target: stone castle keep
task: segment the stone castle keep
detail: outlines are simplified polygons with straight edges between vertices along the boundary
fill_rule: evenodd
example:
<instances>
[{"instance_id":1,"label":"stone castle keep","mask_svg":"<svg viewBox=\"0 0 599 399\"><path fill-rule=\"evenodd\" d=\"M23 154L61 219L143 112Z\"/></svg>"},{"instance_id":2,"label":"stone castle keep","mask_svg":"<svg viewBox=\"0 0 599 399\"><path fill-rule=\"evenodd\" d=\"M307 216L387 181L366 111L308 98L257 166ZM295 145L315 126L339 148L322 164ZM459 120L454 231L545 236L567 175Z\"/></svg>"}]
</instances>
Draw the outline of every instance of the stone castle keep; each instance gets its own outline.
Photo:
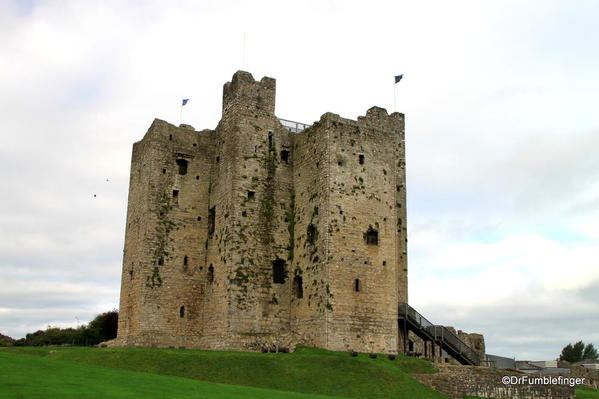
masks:
<instances>
[{"instance_id":1,"label":"stone castle keep","mask_svg":"<svg viewBox=\"0 0 599 399\"><path fill-rule=\"evenodd\" d=\"M190 125L175 126L156 118L143 138L133 146L121 292L118 336L110 346L169 346L204 349L258 350L271 347L288 348L301 344L335 350L353 350L361 352L398 353L407 342L398 324L398 304L407 302L407 268L404 115L373 107L355 122L328 112L311 126L291 125L275 116L275 79L265 77L256 82L250 73L238 71L223 89L222 118L215 130L195 131Z\"/></svg>"}]
</instances>

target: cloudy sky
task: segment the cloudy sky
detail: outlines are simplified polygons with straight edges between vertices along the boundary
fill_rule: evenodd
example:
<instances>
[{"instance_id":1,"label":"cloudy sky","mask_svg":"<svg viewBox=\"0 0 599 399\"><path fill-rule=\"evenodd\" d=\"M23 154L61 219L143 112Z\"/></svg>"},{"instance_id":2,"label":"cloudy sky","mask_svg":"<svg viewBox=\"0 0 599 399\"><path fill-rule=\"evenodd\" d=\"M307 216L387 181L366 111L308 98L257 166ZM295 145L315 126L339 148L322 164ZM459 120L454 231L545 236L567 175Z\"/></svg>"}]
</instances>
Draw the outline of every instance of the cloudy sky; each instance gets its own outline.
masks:
<instances>
[{"instance_id":1,"label":"cloudy sky","mask_svg":"<svg viewBox=\"0 0 599 399\"><path fill-rule=\"evenodd\" d=\"M406 74L396 88L398 111L406 113L410 303L433 322L485 334L488 353L524 359L553 359L565 344L579 340L599 344L599 56L598 2L586 1L338 1L70 1L0 0L0 175L4 189L0 201L0 332L17 338L48 325L74 326L118 305L131 148L156 117L178 124L181 98L191 98L182 119L197 128L215 128L220 116L222 86L238 68L277 79L277 116L310 123L327 110L353 119L375 104L393 110L393 74Z\"/></svg>"}]
</instances>

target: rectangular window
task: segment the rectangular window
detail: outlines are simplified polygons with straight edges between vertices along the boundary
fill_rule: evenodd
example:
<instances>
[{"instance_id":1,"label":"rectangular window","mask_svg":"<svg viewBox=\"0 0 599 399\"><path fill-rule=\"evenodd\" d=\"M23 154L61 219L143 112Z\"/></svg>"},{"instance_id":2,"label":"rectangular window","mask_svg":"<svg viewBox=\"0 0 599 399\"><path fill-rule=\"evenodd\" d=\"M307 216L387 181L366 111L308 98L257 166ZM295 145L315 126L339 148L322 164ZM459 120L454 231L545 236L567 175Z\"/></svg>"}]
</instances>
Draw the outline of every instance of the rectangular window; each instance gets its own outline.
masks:
<instances>
[{"instance_id":1,"label":"rectangular window","mask_svg":"<svg viewBox=\"0 0 599 399\"><path fill-rule=\"evenodd\" d=\"M209 235L212 235L214 233L215 229L215 222L216 208L215 206L209 209L208 222L208 231Z\"/></svg>"},{"instance_id":2,"label":"rectangular window","mask_svg":"<svg viewBox=\"0 0 599 399\"><path fill-rule=\"evenodd\" d=\"M285 282L285 274L286 276L285 267L285 261L281 259L278 259L272 262L273 279L273 283L278 284L284 284Z\"/></svg>"},{"instance_id":3,"label":"rectangular window","mask_svg":"<svg viewBox=\"0 0 599 399\"><path fill-rule=\"evenodd\" d=\"M188 162L187 160L182 159L178 159L177 158L176 163L178 166L178 172L180 175L184 175L187 174Z\"/></svg>"},{"instance_id":4,"label":"rectangular window","mask_svg":"<svg viewBox=\"0 0 599 399\"><path fill-rule=\"evenodd\" d=\"M293 282L293 291L295 298L299 299L303 298L303 280L301 276L295 276Z\"/></svg>"}]
</instances>

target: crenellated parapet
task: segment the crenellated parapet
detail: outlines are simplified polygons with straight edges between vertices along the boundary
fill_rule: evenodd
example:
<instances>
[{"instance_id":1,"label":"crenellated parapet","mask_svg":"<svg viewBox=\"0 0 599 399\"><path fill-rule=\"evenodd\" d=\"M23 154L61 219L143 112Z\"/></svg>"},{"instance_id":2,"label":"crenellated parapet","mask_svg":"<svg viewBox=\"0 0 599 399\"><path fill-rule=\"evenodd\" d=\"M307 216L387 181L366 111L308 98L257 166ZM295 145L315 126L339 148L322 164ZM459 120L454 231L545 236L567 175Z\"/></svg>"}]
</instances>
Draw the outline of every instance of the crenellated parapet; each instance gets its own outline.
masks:
<instances>
[{"instance_id":1,"label":"crenellated parapet","mask_svg":"<svg viewBox=\"0 0 599 399\"><path fill-rule=\"evenodd\" d=\"M264 113L274 115L275 107L276 80L268 77L264 77L259 81L255 81L253 77L250 73L243 71L238 71L233 76L232 80L224 84L223 89L223 102L222 109L223 117L230 113L235 112L244 114L253 113Z\"/></svg>"}]
</instances>

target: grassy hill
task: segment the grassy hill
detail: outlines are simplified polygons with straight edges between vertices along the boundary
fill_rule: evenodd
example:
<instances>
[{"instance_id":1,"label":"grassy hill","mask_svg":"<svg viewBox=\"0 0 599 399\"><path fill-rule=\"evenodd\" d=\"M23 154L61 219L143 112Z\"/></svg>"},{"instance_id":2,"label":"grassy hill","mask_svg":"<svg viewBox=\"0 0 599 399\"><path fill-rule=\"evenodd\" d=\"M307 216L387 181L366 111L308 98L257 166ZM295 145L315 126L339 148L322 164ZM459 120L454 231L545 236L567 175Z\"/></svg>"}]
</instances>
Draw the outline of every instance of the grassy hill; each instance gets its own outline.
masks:
<instances>
[{"instance_id":1,"label":"grassy hill","mask_svg":"<svg viewBox=\"0 0 599 399\"><path fill-rule=\"evenodd\" d=\"M576 390L576 398L579 399L599 399L599 390L596 390L584 387L577 387Z\"/></svg>"},{"instance_id":2,"label":"grassy hill","mask_svg":"<svg viewBox=\"0 0 599 399\"><path fill-rule=\"evenodd\" d=\"M207 382L178 377L168 376L103 367L46 358L0 353L0 397L4 399L58 399L83 398L106 399L132 399L136 398L153 399L187 399L191 398L238 399L258 398L273 399L343 399L339 397L289 392Z\"/></svg>"},{"instance_id":3,"label":"grassy hill","mask_svg":"<svg viewBox=\"0 0 599 399\"><path fill-rule=\"evenodd\" d=\"M0 347L0 398L14 399L79 398L110 399L114 398L175 399L215 398L240 399L256 398L273 399L413 398L434 399L446 397L411 378L407 373L426 373L435 371L428 361L399 355L393 362L382 355L373 360L364 354L354 359L346 353L299 347L294 354L274 354L180 350L176 349L53 347ZM599 391L585 388L576 388L577 398L599 399Z\"/></svg>"},{"instance_id":4,"label":"grassy hill","mask_svg":"<svg viewBox=\"0 0 599 399\"><path fill-rule=\"evenodd\" d=\"M355 398L447 398L409 377L408 372L434 372L429 362L402 356L392 361L383 356L373 359L362 354L355 359L344 353L300 347L294 354L275 354L197 351L172 349L128 348L84 348L12 347L0 349L0 398L31 398L52 397L51 392L61 392L58 398L79 397L92 394L94 398L154 398L178 398L180 394L188 398L275 398L317 398L321 396ZM19 391L25 392L24 396L15 396Z\"/></svg>"}]
</instances>

